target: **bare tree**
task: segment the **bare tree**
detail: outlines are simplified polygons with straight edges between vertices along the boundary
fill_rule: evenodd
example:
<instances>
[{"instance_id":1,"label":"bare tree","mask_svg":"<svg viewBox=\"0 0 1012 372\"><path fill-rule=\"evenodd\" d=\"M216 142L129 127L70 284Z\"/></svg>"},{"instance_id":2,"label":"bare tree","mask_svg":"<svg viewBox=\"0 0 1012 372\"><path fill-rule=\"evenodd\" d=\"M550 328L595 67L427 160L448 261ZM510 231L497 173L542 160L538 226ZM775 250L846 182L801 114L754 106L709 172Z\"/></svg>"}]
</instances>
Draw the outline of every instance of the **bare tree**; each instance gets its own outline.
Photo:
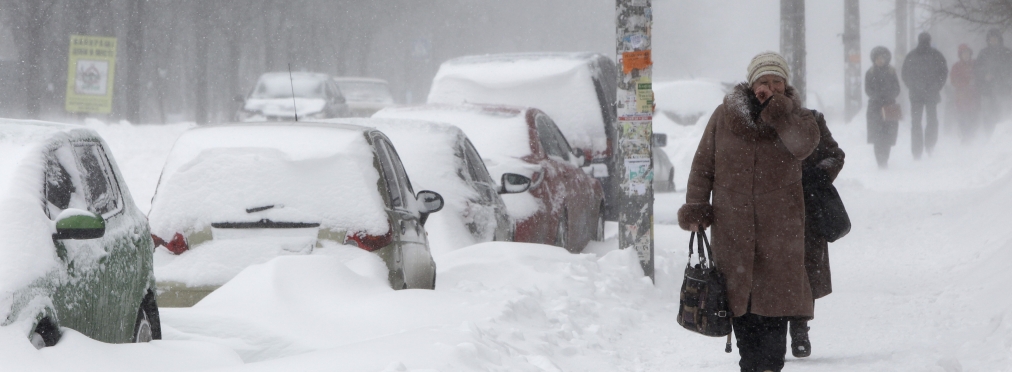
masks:
<instances>
[{"instance_id":1,"label":"bare tree","mask_svg":"<svg viewBox=\"0 0 1012 372\"><path fill-rule=\"evenodd\" d=\"M1003 30L1008 30L1012 29L1012 0L948 0L946 5L943 5L934 9L936 17L955 19L964 21L980 29L996 27Z\"/></svg>"},{"instance_id":2,"label":"bare tree","mask_svg":"<svg viewBox=\"0 0 1012 372\"><path fill-rule=\"evenodd\" d=\"M21 60L21 74L26 100L26 115L31 118L36 118L40 117L45 91L43 72L43 60L44 28L51 15L55 0L9 0L2 3L3 11L10 29Z\"/></svg>"}]
</instances>

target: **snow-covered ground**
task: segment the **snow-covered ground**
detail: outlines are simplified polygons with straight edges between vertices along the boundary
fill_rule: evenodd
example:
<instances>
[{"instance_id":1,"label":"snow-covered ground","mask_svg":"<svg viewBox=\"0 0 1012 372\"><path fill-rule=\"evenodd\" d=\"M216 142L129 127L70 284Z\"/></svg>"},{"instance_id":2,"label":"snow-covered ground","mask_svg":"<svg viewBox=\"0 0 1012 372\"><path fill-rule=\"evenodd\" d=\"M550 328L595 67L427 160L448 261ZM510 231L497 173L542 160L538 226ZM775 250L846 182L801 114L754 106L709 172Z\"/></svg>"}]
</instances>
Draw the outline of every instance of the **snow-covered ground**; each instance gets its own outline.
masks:
<instances>
[{"instance_id":1,"label":"snow-covered ground","mask_svg":"<svg viewBox=\"0 0 1012 372\"><path fill-rule=\"evenodd\" d=\"M643 278L632 253L616 250L615 225L609 225L610 239L574 256L554 247L522 244L487 243L438 254L438 289L393 291L385 287L379 260L352 247L334 255L286 256L247 269L192 309L161 309L165 340L145 345L104 345L67 330L59 345L36 352L23 337L0 327L0 365L27 370L65 369L128 370L142 363L155 370L458 371L605 371L736 370L738 356L723 353L724 339L699 336L682 329L674 322L682 270L685 264L688 235L673 224L684 193L658 194L656 200L657 285ZM830 246L835 293L818 301L812 327L813 357L788 360L785 371L1012 371L1012 302L1006 285L1012 281L1012 230L1006 213L1012 204L1012 123L1003 123L991 139L965 148L945 130L933 156L914 162L909 150L909 125L901 125L901 136L887 171L878 171L861 121L829 124L849 157L837 183L855 225L849 236ZM106 138L140 207L146 211L171 141L189 126L136 126L88 122ZM697 126L684 127L658 117L655 130L670 134L666 150L676 167L676 181L683 192L689 163L707 116Z\"/></svg>"}]
</instances>

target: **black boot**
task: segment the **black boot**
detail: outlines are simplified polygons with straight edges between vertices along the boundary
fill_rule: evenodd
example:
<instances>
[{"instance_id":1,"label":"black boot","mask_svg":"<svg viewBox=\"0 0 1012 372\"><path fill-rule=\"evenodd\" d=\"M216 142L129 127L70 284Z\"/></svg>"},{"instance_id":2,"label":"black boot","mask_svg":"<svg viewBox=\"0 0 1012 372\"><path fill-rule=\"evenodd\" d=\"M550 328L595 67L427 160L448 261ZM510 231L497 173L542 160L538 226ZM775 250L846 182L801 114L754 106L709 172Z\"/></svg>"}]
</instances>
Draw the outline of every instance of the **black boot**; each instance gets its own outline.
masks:
<instances>
[{"instance_id":1,"label":"black boot","mask_svg":"<svg viewBox=\"0 0 1012 372\"><path fill-rule=\"evenodd\" d=\"M797 358L803 358L811 355L811 345L808 334L809 328L806 321L798 320L792 320L790 323L791 347L792 355Z\"/></svg>"}]
</instances>

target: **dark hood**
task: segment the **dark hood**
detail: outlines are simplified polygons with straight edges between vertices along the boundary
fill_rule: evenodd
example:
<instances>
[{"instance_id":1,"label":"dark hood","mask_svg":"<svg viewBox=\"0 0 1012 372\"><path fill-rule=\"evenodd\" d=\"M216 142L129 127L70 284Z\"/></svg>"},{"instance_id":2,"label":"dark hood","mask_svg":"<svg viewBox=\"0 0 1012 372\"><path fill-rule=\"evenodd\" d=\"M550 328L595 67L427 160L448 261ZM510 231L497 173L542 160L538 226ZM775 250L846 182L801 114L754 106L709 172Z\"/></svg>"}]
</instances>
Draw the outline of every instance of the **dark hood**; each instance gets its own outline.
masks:
<instances>
[{"instance_id":1,"label":"dark hood","mask_svg":"<svg viewBox=\"0 0 1012 372\"><path fill-rule=\"evenodd\" d=\"M990 38L994 37L998 38L999 44L1003 46L1004 44L1004 40L1002 32L998 29L992 29L988 31L988 32L986 41L990 40Z\"/></svg>"},{"instance_id":2,"label":"dark hood","mask_svg":"<svg viewBox=\"0 0 1012 372\"><path fill-rule=\"evenodd\" d=\"M887 61L886 65L888 66L891 61L891 53L887 47L881 46L877 46L871 50L870 57L871 55L871 60L874 66L875 61L878 57L883 55L886 57Z\"/></svg>"}]
</instances>

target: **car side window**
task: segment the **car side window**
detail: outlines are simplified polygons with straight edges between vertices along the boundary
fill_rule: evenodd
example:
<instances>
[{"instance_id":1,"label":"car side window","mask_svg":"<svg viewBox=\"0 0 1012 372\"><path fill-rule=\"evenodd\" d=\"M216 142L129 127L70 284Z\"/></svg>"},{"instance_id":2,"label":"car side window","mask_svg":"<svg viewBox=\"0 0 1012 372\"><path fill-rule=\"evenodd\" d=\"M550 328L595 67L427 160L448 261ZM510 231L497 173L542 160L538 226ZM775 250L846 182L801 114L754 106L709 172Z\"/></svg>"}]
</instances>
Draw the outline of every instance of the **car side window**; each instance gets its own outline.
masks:
<instances>
[{"instance_id":1,"label":"car side window","mask_svg":"<svg viewBox=\"0 0 1012 372\"><path fill-rule=\"evenodd\" d=\"M494 185L495 183L491 178L481 158L469 140L465 140L464 147L464 154L467 161L468 171L473 181Z\"/></svg>"},{"instance_id":2,"label":"car side window","mask_svg":"<svg viewBox=\"0 0 1012 372\"><path fill-rule=\"evenodd\" d=\"M402 163L393 145L388 142L384 141L386 147L391 159L395 174L398 179L398 184L401 189L401 194L405 196L404 203L405 207L410 210L414 210L415 193L406 172L403 167Z\"/></svg>"},{"instance_id":3,"label":"car side window","mask_svg":"<svg viewBox=\"0 0 1012 372\"><path fill-rule=\"evenodd\" d=\"M376 140L375 145L376 154L379 158L383 173L383 177L387 186L387 191L391 208L403 208L404 204L404 197L401 192L402 188L399 184L390 154L387 150L386 142L382 140Z\"/></svg>"},{"instance_id":4,"label":"car side window","mask_svg":"<svg viewBox=\"0 0 1012 372\"><path fill-rule=\"evenodd\" d=\"M554 134L556 138L556 142L565 159L569 160L570 155L573 154L573 150L568 143L568 141L558 128L550 118L545 118L546 121Z\"/></svg>"},{"instance_id":5,"label":"car side window","mask_svg":"<svg viewBox=\"0 0 1012 372\"><path fill-rule=\"evenodd\" d=\"M559 138L556 134L557 130L552 122L545 115L538 115L536 118L536 127L539 139L544 149L549 156L559 157L565 160L569 159L568 153L563 150L559 143Z\"/></svg>"},{"instance_id":6,"label":"car side window","mask_svg":"<svg viewBox=\"0 0 1012 372\"><path fill-rule=\"evenodd\" d=\"M89 210L100 215L105 215L119 210L122 204L121 195L110 164L105 152L97 142L82 142L73 144L79 162L84 193L89 203Z\"/></svg>"},{"instance_id":7,"label":"car side window","mask_svg":"<svg viewBox=\"0 0 1012 372\"><path fill-rule=\"evenodd\" d=\"M51 219L56 218L64 209L73 208L85 210L89 207L80 180L80 171L72 151L66 147L60 147L49 152L46 156L45 182L44 184L46 203L45 211Z\"/></svg>"}]
</instances>

